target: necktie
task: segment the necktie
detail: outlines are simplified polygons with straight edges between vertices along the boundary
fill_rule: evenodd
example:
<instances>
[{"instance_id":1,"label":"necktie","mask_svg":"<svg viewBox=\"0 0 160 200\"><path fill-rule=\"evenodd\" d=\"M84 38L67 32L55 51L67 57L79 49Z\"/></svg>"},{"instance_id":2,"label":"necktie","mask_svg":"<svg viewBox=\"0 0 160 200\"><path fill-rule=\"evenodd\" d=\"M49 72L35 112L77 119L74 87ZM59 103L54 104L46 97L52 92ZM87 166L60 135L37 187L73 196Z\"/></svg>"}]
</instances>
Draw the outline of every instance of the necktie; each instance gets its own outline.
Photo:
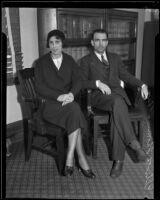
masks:
<instances>
[{"instance_id":1,"label":"necktie","mask_svg":"<svg viewBox=\"0 0 160 200\"><path fill-rule=\"evenodd\" d=\"M109 67L109 64L107 60L105 60L103 55L101 55L101 60L103 64L107 67Z\"/></svg>"}]
</instances>

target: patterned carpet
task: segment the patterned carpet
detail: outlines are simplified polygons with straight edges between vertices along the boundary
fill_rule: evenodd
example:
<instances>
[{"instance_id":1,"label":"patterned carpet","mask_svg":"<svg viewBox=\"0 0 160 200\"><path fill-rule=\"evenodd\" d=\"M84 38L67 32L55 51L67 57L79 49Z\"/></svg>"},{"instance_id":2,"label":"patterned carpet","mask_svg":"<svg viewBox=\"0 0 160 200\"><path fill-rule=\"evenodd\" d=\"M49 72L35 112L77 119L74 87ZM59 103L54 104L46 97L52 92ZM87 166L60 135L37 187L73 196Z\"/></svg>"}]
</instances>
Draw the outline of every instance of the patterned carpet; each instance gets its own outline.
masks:
<instances>
[{"instance_id":1,"label":"patterned carpet","mask_svg":"<svg viewBox=\"0 0 160 200\"><path fill-rule=\"evenodd\" d=\"M73 176L67 178L59 176L55 162L53 158L40 152L33 150L29 161L25 163L24 156L23 143L18 143L12 146L12 154L6 161L6 198L34 198L57 199L142 199L144 198L153 199L153 190L154 185L153 176L153 167L154 163L153 156L153 143L151 138L150 129L144 121L145 137L143 146L149 156L147 163L138 163L134 162L131 156L126 151L124 167L122 175L117 179L112 179L109 175L112 163L109 159L106 143L102 138L99 139L98 144L98 159L92 159L92 157L87 157L90 165L96 175L96 179L90 180L86 178L75 168Z\"/></svg>"}]
</instances>

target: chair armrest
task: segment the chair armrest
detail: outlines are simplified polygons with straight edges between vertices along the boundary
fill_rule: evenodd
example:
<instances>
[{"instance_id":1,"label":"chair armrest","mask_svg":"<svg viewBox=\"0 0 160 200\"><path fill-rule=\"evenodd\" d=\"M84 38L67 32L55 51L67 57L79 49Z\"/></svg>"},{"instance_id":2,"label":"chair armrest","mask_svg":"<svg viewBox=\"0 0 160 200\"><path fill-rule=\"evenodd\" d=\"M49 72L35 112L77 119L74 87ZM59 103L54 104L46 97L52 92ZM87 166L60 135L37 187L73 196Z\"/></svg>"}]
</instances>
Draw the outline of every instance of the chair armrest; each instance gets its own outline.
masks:
<instances>
[{"instance_id":1,"label":"chair armrest","mask_svg":"<svg viewBox=\"0 0 160 200\"><path fill-rule=\"evenodd\" d=\"M24 102L33 102L33 99L31 98L22 97Z\"/></svg>"},{"instance_id":2,"label":"chair armrest","mask_svg":"<svg viewBox=\"0 0 160 200\"><path fill-rule=\"evenodd\" d=\"M28 98L23 96L22 98L24 102L29 102L33 103L37 105L37 107L42 104L46 101L45 99L40 97L32 98Z\"/></svg>"},{"instance_id":3,"label":"chair armrest","mask_svg":"<svg viewBox=\"0 0 160 200\"><path fill-rule=\"evenodd\" d=\"M92 90L91 89L87 89L87 110L88 116L95 114L94 113L92 109L91 102L91 94Z\"/></svg>"},{"instance_id":4,"label":"chair armrest","mask_svg":"<svg viewBox=\"0 0 160 200\"><path fill-rule=\"evenodd\" d=\"M45 102L46 100L44 98L38 97L30 98L22 96L22 99L25 104L25 108L27 116L27 118L32 119L34 115L38 110L42 110Z\"/></svg>"},{"instance_id":5,"label":"chair armrest","mask_svg":"<svg viewBox=\"0 0 160 200\"><path fill-rule=\"evenodd\" d=\"M138 88L136 87L126 86L126 84L124 88L130 101L131 101L132 106L134 106L134 107L138 105L140 101L142 101L141 93L141 89L139 86Z\"/></svg>"},{"instance_id":6,"label":"chair armrest","mask_svg":"<svg viewBox=\"0 0 160 200\"><path fill-rule=\"evenodd\" d=\"M88 117L95 112L92 111L91 102L91 91L93 90L89 89L83 89L83 91L82 89L80 93L80 97L79 101L80 100L79 102L84 115L87 117Z\"/></svg>"}]
</instances>

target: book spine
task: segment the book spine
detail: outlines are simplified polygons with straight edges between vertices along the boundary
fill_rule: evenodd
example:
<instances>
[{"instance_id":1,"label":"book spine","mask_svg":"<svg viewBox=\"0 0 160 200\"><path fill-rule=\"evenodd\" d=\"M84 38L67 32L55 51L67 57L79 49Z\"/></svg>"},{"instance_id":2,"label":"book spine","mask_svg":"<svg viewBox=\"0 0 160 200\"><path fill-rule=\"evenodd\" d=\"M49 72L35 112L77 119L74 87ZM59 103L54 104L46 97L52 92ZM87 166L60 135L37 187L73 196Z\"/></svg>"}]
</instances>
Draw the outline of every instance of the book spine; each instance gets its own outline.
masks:
<instances>
[{"instance_id":1,"label":"book spine","mask_svg":"<svg viewBox=\"0 0 160 200\"><path fill-rule=\"evenodd\" d=\"M72 38L72 34L73 30L72 31L73 27L72 29L73 20L72 22L72 16L67 16L67 36L68 38Z\"/></svg>"},{"instance_id":2,"label":"book spine","mask_svg":"<svg viewBox=\"0 0 160 200\"><path fill-rule=\"evenodd\" d=\"M83 38L87 38L87 21L85 17L83 20L83 29L82 27L83 33Z\"/></svg>"},{"instance_id":3,"label":"book spine","mask_svg":"<svg viewBox=\"0 0 160 200\"><path fill-rule=\"evenodd\" d=\"M60 18L60 27L66 38L67 38L67 20L66 16L62 16L64 17Z\"/></svg>"}]
</instances>

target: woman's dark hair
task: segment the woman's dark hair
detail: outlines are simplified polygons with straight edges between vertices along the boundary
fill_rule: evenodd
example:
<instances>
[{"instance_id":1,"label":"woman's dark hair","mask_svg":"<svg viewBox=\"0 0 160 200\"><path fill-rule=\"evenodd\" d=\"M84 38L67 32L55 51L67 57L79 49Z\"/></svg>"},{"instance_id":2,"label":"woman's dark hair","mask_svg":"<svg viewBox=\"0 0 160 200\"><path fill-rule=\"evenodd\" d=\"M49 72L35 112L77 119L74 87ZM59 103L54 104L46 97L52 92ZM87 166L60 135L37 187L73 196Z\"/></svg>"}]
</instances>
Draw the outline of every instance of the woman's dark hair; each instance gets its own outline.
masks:
<instances>
[{"instance_id":1,"label":"woman's dark hair","mask_svg":"<svg viewBox=\"0 0 160 200\"><path fill-rule=\"evenodd\" d=\"M56 38L61 40L62 41L62 45L64 40L65 40L65 36L63 32L59 30L56 29L51 31L48 33L47 40L47 42L46 47L49 48L49 39L53 36L57 37Z\"/></svg>"},{"instance_id":2,"label":"woman's dark hair","mask_svg":"<svg viewBox=\"0 0 160 200\"><path fill-rule=\"evenodd\" d=\"M91 35L91 40L93 40L95 32L96 33L105 33L107 37L108 40L108 32L106 30L102 29L95 29Z\"/></svg>"}]
</instances>

